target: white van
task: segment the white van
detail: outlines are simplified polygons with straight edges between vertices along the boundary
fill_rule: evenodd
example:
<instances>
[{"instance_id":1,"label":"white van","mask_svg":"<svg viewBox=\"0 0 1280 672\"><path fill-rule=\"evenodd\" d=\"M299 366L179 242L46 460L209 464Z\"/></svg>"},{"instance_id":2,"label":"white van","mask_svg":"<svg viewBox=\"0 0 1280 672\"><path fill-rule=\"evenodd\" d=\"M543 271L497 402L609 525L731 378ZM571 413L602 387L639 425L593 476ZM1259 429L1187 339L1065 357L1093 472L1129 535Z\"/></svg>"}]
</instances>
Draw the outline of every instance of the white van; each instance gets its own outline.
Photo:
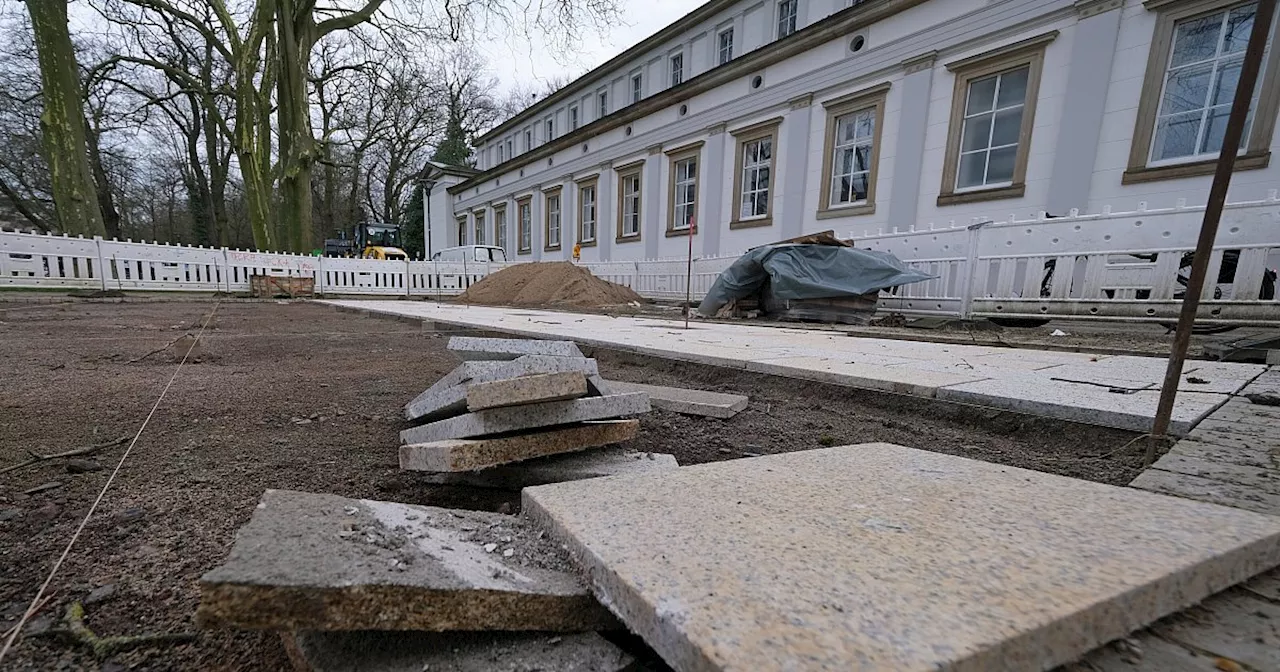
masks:
<instances>
[{"instance_id":1,"label":"white van","mask_svg":"<svg viewBox=\"0 0 1280 672\"><path fill-rule=\"evenodd\" d=\"M505 251L502 247L478 245L464 245L445 249L433 254L431 261L450 262L489 262L506 263Z\"/></svg>"}]
</instances>

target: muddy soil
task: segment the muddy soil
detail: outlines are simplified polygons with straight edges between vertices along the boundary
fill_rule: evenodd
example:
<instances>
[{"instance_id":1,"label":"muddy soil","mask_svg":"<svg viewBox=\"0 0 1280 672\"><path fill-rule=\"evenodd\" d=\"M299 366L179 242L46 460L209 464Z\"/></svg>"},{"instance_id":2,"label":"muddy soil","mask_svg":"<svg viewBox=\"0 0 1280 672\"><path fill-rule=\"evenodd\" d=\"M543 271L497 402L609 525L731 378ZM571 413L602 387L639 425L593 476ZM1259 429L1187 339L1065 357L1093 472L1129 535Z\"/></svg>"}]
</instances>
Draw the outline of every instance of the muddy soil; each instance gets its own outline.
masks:
<instances>
[{"instance_id":1,"label":"muddy soil","mask_svg":"<svg viewBox=\"0 0 1280 672\"><path fill-rule=\"evenodd\" d=\"M197 577L221 562L265 488L281 488L460 508L515 512L517 494L435 486L397 468L396 447L401 405L456 365L441 334L423 333L415 323L363 318L311 303L220 303L194 360L181 370L52 585L53 595L34 624L35 630L59 619L67 605L96 591L98 599L86 605L87 625L101 636L196 632L194 642L141 649L97 661L83 649L50 637L26 636L4 662L5 670L281 670L289 667L279 640L273 634L196 631ZM1140 469L1136 449L1105 459L1133 434L921 400L597 350L606 377L742 393L752 397L750 408L729 421L654 412L644 417L636 449L672 453L684 464L869 441L884 441L1112 483L1125 483ZM125 303L0 304L0 468L26 460L30 452L49 454L135 434L175 371L183 334L195 333L215 303ZM107 448L68 469L68 460L53 460L0 475L0 632L17 621L128 444ZM23 492L52 482L58 485L28 495Z\"/></svg>"}]
</instances>

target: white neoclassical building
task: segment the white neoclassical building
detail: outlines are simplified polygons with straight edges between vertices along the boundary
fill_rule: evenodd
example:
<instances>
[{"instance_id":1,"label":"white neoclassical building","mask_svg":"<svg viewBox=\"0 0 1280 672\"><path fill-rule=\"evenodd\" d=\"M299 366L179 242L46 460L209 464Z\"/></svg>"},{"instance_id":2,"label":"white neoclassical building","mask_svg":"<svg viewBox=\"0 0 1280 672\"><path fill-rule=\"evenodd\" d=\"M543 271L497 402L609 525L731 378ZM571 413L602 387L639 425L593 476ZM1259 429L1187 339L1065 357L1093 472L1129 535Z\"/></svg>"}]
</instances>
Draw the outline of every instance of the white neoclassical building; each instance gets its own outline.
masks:
<instances>
[{"instance_id":1,"label":"white neoclassical building","mask_svg":"<svg viewBox=\"0 0 1280 672\"><path fill-rule=\"evenodd\" d=\"M479 172L447 174L432 196L431 247L478 243L502 245L513 260L566 260L580 242L584 261L684 257L695 221L694 254L702 256L735 254L759 244L832 228L838 233L1045 211L1054 214L1188 203L1204 203L1257 2L1218 0L713 0L475 140ZM1259 199L1280 185L1280 167L1270 165L1280 98L1280 49L1268 52L1230 199Z\"/></svg>"}]
</instances>

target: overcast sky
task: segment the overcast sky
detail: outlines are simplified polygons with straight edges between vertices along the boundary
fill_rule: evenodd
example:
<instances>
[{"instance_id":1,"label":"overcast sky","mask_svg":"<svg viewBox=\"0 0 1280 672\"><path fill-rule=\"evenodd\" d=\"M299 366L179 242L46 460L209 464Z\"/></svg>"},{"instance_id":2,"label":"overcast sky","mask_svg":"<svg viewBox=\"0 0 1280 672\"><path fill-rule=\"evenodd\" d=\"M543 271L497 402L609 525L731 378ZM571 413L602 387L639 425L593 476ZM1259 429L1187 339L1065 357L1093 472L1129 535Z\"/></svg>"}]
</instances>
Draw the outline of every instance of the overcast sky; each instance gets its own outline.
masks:
<instances>
[{"instance_id":1,"label":"overcast sky","mask_svg":"<svg viewBox=\"0 0 1280 672\"><path fill-rule=\"evenodd\" d=\"M705 2L705 0L621 0L623 16L620 23L604 31L589 30L579 49L573 53L556 57L540 40L530 40L515 36L475 45L490 64L492 74L499 79L499 85L502 90L508 90L517 82L540 84L555 76L574 78L600 65L680 18Z\"/></svg>"}]
</instances>

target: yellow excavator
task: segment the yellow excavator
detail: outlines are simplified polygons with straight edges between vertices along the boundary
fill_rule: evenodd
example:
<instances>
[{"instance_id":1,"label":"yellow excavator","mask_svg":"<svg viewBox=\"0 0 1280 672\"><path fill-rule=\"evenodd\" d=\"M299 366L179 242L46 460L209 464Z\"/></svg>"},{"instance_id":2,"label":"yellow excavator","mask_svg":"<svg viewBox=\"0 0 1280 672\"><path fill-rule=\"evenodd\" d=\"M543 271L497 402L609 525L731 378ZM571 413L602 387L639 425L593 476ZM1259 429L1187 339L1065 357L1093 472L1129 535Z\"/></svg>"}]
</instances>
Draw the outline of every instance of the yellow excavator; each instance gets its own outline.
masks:
<instances>
[{"instance_id":1,"label":"yellow excavator","mask_svg":"<svg viewBox=\"0 0 1280 672\"><path fill-rule=\"evenodd\" d=\"M406 260L409 256L400 246L400 234L399 227L392 225L370 224L362 224L354 227L354 235L349 239L343 231L338 239L325 239L324 256L333 257L363 258L385 260Z\"/></svg>"}]
</instances>

